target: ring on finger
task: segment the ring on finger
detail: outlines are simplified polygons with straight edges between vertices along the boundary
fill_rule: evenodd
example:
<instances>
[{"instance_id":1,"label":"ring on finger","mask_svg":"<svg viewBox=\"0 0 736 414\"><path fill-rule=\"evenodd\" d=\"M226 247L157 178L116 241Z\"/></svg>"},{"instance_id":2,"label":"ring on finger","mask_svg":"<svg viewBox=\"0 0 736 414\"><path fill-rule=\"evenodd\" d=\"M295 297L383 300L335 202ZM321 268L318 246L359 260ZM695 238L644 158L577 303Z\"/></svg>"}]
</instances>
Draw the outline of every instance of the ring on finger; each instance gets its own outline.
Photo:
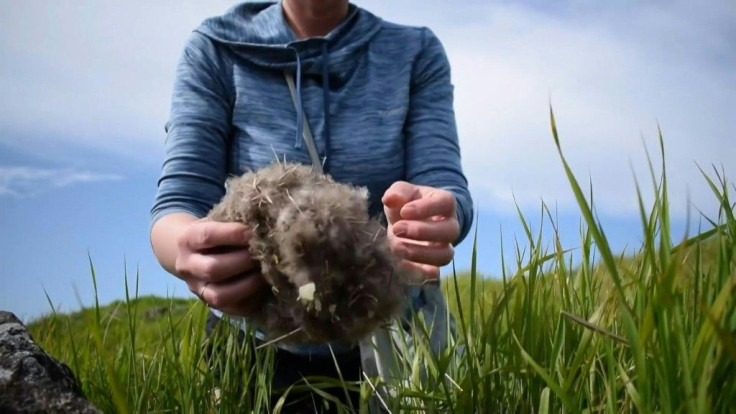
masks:
<instances>
[{"instance_id":1,"label":"ring on finger","mask_svg":"<svg viewBox=\"0 0 736 414\"><path fill-rule=\"evenodd\" d=\"M204 293L209 284L209 282L205 282L203 286L198 295L201 300L206 303L206 301L204 297Z\"/></svg>"}]
</instances>

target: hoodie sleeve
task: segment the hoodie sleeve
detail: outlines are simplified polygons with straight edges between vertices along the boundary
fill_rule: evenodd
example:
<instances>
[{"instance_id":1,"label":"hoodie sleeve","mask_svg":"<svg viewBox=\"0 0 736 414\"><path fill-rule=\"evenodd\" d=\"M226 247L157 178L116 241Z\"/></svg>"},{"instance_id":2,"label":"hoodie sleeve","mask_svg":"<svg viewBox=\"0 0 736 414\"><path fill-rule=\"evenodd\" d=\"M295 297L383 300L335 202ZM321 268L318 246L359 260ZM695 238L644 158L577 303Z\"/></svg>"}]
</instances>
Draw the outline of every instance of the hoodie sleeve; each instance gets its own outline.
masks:
<instances>
[{"instance_id":1,"label":"hoodie sleeve","mask_svg":"<svg viewBox=\"0 0 736 414\"><path fill-rule=\"evenodd\" d=\"M405 126L407 175L408 180L415 184L441 188L451 192L455 196L457 204L457 215L460 226L460 235L455 244L459 243L468 235L473 219L473 205L466 178L463 173L453 106L453 88L450 75L450 66L444 50L438 38L429 29L423 28L423 48L414 63L410 93L410 104Z\"/></svg>"},{"instance_id":2,"label":"hoodie sleeve","mask_svg":"<svg viewBox=\"0 0 736 414\"><path fill-rule=\"evenodd\" d=\"M202 218L225 194L224 184L227 174L227 150L232 107L230 89L226 80L231 78L227 73L230 69L208 38L195 31L186 45L176 70L169 120L166 125L165 155L157 192L151 212L151 226L162 216L175 212L185 212Z\"/></svg>"}]
</instances>

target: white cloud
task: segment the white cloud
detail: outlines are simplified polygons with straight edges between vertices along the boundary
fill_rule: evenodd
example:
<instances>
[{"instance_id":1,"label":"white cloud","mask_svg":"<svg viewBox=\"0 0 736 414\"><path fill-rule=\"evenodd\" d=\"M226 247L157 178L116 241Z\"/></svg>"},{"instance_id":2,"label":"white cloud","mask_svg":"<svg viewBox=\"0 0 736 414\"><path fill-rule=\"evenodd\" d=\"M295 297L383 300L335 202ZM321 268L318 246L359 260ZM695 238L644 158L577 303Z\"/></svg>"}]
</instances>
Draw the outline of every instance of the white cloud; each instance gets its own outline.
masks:
<instances>
[{"instance_id":1,"label":"white cloud","mask_svg":"<svg viewBox=\"0 0 736 414\"><path fill-rule=\"evenodd\" d=\"M600 15L583 10L572 18L512 5L487 6L482 24L443 29L443 39L451 59L456 89L456 108L467 173L482 208L514 209L511 194L523 205L538 205L540 197L563 208L572 206L574 202L553 143L549 125L549 100L554 106L564 152L584 186L591 177L599 209L611 215L636 213L636 198L632 175L632 165L647 195L649 183L642 136L658 165L657 120L663 128L673 210L680 217L686 210L688 189L693 204L704 208L716 205L695 165L723 164L729 177L735 177L736 145L729 144L736 129L736 118L731 115L736 102L736 48L724 39L730 32L729 19L716 18L710 13L691 13L688 7L676 4L655 9L633 8L606 11Z\"/></svg>"},{"instance_id":2,"label":"white cloud","mask_svg":"<svg viewBox=\"0 0 736 414\"><path fill-rule=\"evenodd\" d=\"M26 167L0 167L0 196L28 197L37 195L53 189L68 187L77 184L108 181L117 181L123 179L121 175L112 174L96 173L85 171L77 171L66 169L45 169Z\"/></svg>"},{"instance_id":3,"label":"white cloud","mask_svg":"<svg viewBox=\"0 0 736 414\"><path fill-rule=\"evenodd\" d=\"M21 131L28 138L35 136L39 141L29 145L41 144L47 139L71 142L91 147L112 150L142 159L153 160L160 156L164 137L163 127L166 121L175 66L184 43L190 32L206 17L224 12L234 1L182 2L173 0L117 2L107 0L66 2L30 0L21 2L0 2L0 91L0 141L18 147L17 136Z\"/></svg>"}]
</instances>

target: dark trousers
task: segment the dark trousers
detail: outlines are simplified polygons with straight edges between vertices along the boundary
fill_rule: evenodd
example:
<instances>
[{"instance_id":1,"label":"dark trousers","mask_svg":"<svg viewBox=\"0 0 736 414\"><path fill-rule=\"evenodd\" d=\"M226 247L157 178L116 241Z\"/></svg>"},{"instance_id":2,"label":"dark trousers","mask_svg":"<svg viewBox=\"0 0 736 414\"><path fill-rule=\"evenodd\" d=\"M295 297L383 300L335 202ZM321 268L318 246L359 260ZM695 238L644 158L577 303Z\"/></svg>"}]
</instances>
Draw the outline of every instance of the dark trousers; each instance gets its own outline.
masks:
<instances>
[{"instance_id":1,"label":"dark trousers","mask_svg":"<svg viewBox=\"0 0 736 414\"><path fill-rule=\"evenodd\" d=\"M345 353L336 353L334 361L332 355L299 355L277 348L274 357L273 387L274 393L270 402L274 406L281 396L281 391L296 383L305 384L302 380L306 377L319 377L340 378L335 363L336 362L345 381L351 382L360 381L361 363L359 348L357 346L352 350ZM308 413L321 412L326 413L337 412L335 404L330 401L326 410L323 397L314 392L296 392L292 390L287 397L285 407L281 412L290 413ZM346 406L352 405L357 412L359 405L359 393L354 391L347 391L351 403L348 403L345 389L335 387L323 391L333 396ZM217 316L210 312L207 319L206 332L209 337L220 322L224 323ZM238 331L238 338L241 343L244 339L243 331ZM214 352L211 348L208 353L214 356Z\"/></svg>"}]
</instances>

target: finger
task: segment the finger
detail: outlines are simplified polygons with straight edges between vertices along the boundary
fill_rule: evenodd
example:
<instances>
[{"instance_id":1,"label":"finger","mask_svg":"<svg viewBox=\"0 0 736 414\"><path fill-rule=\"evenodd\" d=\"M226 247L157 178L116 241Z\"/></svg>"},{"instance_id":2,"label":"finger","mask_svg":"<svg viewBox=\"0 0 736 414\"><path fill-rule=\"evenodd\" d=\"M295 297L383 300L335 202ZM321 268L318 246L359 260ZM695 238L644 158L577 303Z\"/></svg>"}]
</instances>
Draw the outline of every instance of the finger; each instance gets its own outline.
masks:
<instances>
[{"instance_id":1,"label":"finger","mask_svg":"<svg viewBox=\"0 0 736 414\"><path fill-rule=\"evenodd\" d=\"M395 250L392 246L392 250L403 259L419 263L436 266L443 266L449 264L452 260L454 256L454 248L449 244L443 244L421 245L398 241L399 246Z\"/></svg>"},{"instance_id":2,"label":"finger","mask_svg":"<svg viewBox=\"0 0 736 414\"><path fill-rule=\"evenodd\" d=\"M421 220L428 219L434 216L440 216L450 218L456 218L456 201L454 195L447 191L437 189L433 189L420 198L407 203L401 209L400 214L402 218L409 220Z\"/></svg>"},{"instance_id":3,"label":"finger","mask_svg":"<svg viewBox=\"0 0 736 414\"><path fill-rule=\"evenodd\" d=\"M210 306L217 309L225 309L235 307L243 302L248 300L266 284L265 280L260 273L251 273L240 277L235 277L225 282L209 283L205 288L202 284L201 296L202 300Z\"/></svg>"},{"instance_id":4,"label":"finger","mask_svg":"<svg viewBox=\"0 0 736 414\"><path fill-rule=\"evenodd\" d=\"M410 239L418 241L423 241L447 243L454 243L459 235L459 222L455 219L443 219L441 220L402 220L394 224L392 228L394 235L400 238Z\"/></svg>"},{"instance_id":5,"label":"finger","mask_svg":"<svg viewBox=\"0 0 736 414\"><path fill-rule=\"evenodd\" d=\"M191 225L181 240L184 245L191 251L199 251L213 248L221 246L244 246L248 245L252 234L248 228L241 223L231 222L226 223L207 220L202 220Z\"/></svg>"},{"instance_id":6,"label":"finger","mask_svg":"<svg viewBox=\"0 0 736 414\"><path fill-rule=\"evenodd\" d=\"M420 196L419 189L415 185L402 181L398 181L391 185L382 198L382 202L384 205L384 211L390 224L400 220L400 211L403 206L410 201L415 199Z\"/></svg>"},{"instance_id":7,"label":"finger","mask_svg":"<svg viewBox=\"0 0 736 414\"><path fill-rule=\"evenodd\" d=\"M196 278L204 282L220 282L249 271L253 268L254 263L250 252L246 249L239 249L217 254L201 254L195 253L188 256L185 263L177 266L178 273L184 276Z\"/></svg>"},{"instance_id":8,"label":"finger","mask_svg":"<svg viewBox=\"0 0 736 414\"><path fill-rule=\"evenodd\" d=\"M393 208L404 204L419 197L420 195L418 186L404 181L397 181L386 190L382 199L383 204Z\"/></svg>"},{"instance_id":9,"label":"finger","mask_svg":"<svg viewBox=\"0 0 736 414\"><path fill-rule=\"evenodd\" d=\"M413 262L406 260L402 260L399 265L403 272L412 273L417 273L421 274L423 278L423 282L417 284L432 283L434 284L439 283L440 277L440 271L439 267L430 265Z\"/></svg>"}]
</instances>

